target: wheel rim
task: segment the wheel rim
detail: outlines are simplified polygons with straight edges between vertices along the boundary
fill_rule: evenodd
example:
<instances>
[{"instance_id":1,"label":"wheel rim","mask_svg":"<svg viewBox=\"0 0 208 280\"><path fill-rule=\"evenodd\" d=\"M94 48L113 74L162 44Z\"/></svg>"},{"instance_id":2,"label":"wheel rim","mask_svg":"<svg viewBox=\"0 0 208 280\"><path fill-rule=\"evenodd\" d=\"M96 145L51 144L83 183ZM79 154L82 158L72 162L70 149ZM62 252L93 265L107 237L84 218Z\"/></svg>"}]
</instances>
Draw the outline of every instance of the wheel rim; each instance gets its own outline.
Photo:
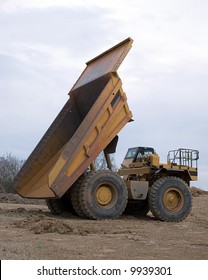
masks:
<instances>
[{"instance_id":1,"label":"wheel rim","mask_svg":"<svg viewBox=\"0 0 208 280\"><path fill-rule=\"evenodd\" d=\"M103 208L107 208L109 209L113 207L116 203L118 195L116 190L114 186L108 183L104 183L100 185L99 185L96 190L95 195L96 201L99 206L99 207Z\"/></svg>"},{"instance_id":2,"label":"wheel rim","mask_svg":"<svg viewBox=\"0 0 208 280\"><path fill-rule=\"evenodd\" d=\"M166 210L170 211L171 212L178 212L183 208L184 204L184 196L182 192L178 189L173 187L170 187L164 192L163 197L163 204Z\"/></svg>"}]
</instances>

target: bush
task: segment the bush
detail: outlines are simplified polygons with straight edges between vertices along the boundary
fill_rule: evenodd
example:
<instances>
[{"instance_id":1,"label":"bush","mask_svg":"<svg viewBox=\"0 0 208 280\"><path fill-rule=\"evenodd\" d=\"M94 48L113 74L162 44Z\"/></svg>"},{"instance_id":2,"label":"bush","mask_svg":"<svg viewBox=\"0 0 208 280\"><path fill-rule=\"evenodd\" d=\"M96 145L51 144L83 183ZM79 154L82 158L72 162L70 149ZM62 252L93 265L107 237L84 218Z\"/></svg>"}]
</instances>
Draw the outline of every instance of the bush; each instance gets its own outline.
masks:
<instances>
[{"instance_id":1,"label":"bush","mask_svg":"<svg viewBox=\"0 0 208 280\"><path fill-rule=\"evenodd\" d=\"M24 162L23 160L20 160L14 156L10 153L3 156L1 156L0 159L0 186L1 184L0 192L13 193L14 193L14 180L17 174Z\"/></svg>"},{"instance_id":2,"label":"bush","mask_svg":"<svg viewBox=\"0 0 208 280\"><path fill-rule=\"evenodd\" d=\"M96 170L104 170L108 169L107 167L106 158L105 160L104 152L101 152L95 160L94 162ZM117 169L115 161L113 154L110 154L110 158L112 166L112 169L113 171L117 171Z\"/></svg>"}]
</instances>

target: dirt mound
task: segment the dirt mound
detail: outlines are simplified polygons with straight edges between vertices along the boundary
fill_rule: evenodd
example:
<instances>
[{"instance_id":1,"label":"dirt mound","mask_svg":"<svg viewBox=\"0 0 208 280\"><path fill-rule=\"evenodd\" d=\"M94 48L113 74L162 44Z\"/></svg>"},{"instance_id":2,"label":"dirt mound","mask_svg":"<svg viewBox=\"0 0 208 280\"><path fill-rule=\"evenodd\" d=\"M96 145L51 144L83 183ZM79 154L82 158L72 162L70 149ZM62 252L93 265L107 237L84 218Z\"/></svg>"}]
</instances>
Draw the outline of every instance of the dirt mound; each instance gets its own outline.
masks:
<instances>
[{"instance_id":1,"label":"dirt mound","mask_svg":"<svg viewBox=\"0 0 208 280\"><path fill-rule=\"evenodd\" d=\"M15 208L12 208L8 209L4 207L0 207L0 214L4 215L10 217L8 216L16 217L27 216L29 217L34 216L38 216L50 214L51 216L51 214L46 212L41 209L38 208L42 206L40 205L33 205L38 207L35 209L25 209L25 204L12 204L6 203L5 206L7 205L11 205ZM31 205L26 205L29 206ZM3 205L2 203L1 205ZM31 206L33 206L32 204ZM21 207L18 207L19 206Z\"/></svg>"},{"instance_id":2,"label":"dirt mound","mask_svg":"<svg viewBox=\"0 0 208 280\"><path fill-rule=\"evenodd\" d=\"M128 220L128 218L122 217L114 222L116 226L112 227L109 223L109 221L96 221L96 227L94 221L90 220L84 220L84 221L76 217L72 220L66 219L62 217L55 218L47 216L43 213L37 213L33 212L32 217L31 215L27 215L27 211L25 210L24 214L26 217L25 219L16 221L12 224L14 228L19 228L28 230L36 234L40 234L53 233L67 235L81 235L81 236L102 234L103 235L109 234L113 235L122 234L128 234L133 232L127 228L123 229L123 226L120 226L120 220ZM20 214L20 209L18 207L19 211Z\"/></svg>"},{"instance_id":3,"label":"dirt mound","mask_svg":"<svg viewBox=\"0 0 208 280\"><path fill-rule=\"evenodd\" d=\"M45 200L41 199L30 199L22 198L20 195L11 193L0 193L0 203L5 203L22 204L30 204L35 205L33 204L41 205L45 204Z\"/></svg>"},{"instance_id":4,"label":"dirt mound","mask_svg":"<svg viewBox=\"0 0 208 280\"><path fill-rule=\"evenodd\" d=\"M203 190L199 188L193 187L191 187L191 192L194 197L197 197L201 195L208 195L208 191Z\"/></svg>"},{"instance_id":5,"label":"dirt mound","mask_svg":"<svg viewBox=\"0 0 208 280\"><path fill-rule=\"evenodd\" d=\"M67 222L54 220L52 219L45 219L39 218L36 222L32 222L30 225L30 230L36 234L49 233L69 234L73 234L74 230L74 228L73 226L68 224Z\"/></svg>"},{"instance_id":6,"label":"dirt mound","mask_svg":"<svg viewBox=\"0 0 208 280\"><path fill-rule=\"evenodd\" d=\"M69 235L85 235L93 233L93 229L91 233L90 229L85 229L81 226L75 226L69 221L63 219L63 221L61 218L58 220L54 218L50 218L40 215L42 216L36 217L29 217L21 221L17 221L13 223L13 226L17 228L27 229L33 233L38 234L54 233L58 234Z\"/></svg>"},{"instance_id":7,"label":"dirt mound","mask_svg":"<svg viewBox=\"0 0 208 280\"><path fill-rule=\"evenodd\" d=\"M44 216L42 217L31 217L26 219L22 221L16 221L13 225L14 227L21 228L25 229L25 228L31 231L36 234L51 233L68 234L72 234L74 230L73 226L64 221L52 219L53 218L45 218Z\"/></svg>"},{"instance_id":8,"label":"dirt mound","mask_svg":"<svg viewBox=\"0 0 208 280\"><path fill-rule=\"evenodd\" d=\"M30 227L30 230L34 232L35 234L50 233L68 234L73 234L74 229L73 228L73 227L67 224L68 223L54 221L50 220L40 220Z\"/></svg>"}]
</instances>

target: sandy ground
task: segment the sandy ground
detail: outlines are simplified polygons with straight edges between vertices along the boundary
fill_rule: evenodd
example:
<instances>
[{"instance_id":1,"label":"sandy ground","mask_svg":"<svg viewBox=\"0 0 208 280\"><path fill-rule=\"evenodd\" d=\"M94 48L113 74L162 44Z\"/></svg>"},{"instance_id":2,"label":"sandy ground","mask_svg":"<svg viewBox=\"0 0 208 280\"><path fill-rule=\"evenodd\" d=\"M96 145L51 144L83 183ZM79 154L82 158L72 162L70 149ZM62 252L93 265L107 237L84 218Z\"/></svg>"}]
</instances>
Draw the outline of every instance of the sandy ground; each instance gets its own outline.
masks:
<instances>
[{"instance_id":1,"label":"sandy ground","mask_svg":"<svg viewBox=\"0 0 208 280\"><path fill-rule=\"evenodd\" d=\"M27 203L35 203L32 201L25 201L14 195L8 197L4 194L0 195L0 259L69 259L155 259L208 259L208 193L195 193L194 196L192 212L185 221L178 223L167 223L156 220L150 213L144 218L139 218L135 216L123 215L117 220L94 221L81 219L71 214L67 214L63 217L51 215L46 205L39 203L39 205Z\"/></svg>"}]
</instances>

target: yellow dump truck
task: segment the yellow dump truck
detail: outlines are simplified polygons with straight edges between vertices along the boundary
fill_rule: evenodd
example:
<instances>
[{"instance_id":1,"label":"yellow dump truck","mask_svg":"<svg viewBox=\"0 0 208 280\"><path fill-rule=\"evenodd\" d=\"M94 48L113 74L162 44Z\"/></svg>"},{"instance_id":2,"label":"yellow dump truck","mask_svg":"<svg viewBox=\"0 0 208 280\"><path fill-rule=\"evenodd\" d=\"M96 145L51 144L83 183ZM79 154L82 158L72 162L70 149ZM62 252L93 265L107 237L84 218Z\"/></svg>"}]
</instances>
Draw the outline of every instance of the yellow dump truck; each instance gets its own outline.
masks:
<instances>
[{"instance_id":1,"label":"yellow dump truck","mask_svg":"<svg viewBox=\"0 0 208 280\"><path fill-rule=\"evenodd\" d=\"M27 160L17 175L15 182L15 189L22 197L31 198L46 198L49 209L55 214L60 214L64 211L75 211L79 216L92 219L111 219L119 217L125 210L132 210L138 213L147 213L150 209L157 218L168 221L178 221L184 219L190 211L192 205L189 184L190 180L197 178L197 167L177 165L173 160L169 160L166 166L160 164L157 155L153 153L139 157L139 152L132 157L128 154L118 173L111 171L110 154L115 152L118 139L117 133L132 119L132 114L128 106L126 96L122 88L122 83L117 73L118 69L131 47L133 41L130 37L86 63L87 66L69 93L69 99ZM94 161L103 150L109 170L95 170ZM188 150L184 156L192 156L192 162L198 159L197 151ZM159 210L163 204L163 213ZM168 187L164 186L162 179ZM159 192L163 194L152 195ZM191 171L194 176L190 177Z\"/></svg>"}]
</instances>

